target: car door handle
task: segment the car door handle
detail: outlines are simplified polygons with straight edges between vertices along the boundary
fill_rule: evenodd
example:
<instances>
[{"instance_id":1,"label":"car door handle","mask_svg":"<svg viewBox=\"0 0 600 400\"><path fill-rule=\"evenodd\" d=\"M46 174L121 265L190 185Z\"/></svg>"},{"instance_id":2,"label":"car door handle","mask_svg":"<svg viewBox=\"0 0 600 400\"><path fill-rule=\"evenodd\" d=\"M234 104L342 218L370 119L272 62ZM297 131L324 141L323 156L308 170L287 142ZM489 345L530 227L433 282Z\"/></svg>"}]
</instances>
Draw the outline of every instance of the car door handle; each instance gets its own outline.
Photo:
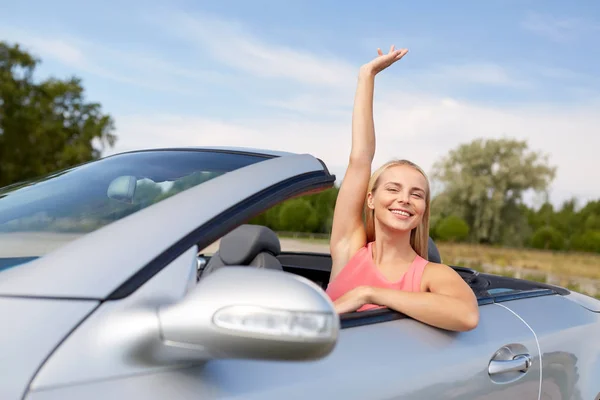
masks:
<instances>
[{"instance_id":1,"label":"car door handle","mask_svg":"<svg viewBox=\"0 0 600 400\"><path fill-rule=\"evenodd\" d=\"M516 356L511 360L492 360L489 365L489 374L492 375L501 374L511 372L526 372L532 363L531 358L529 354L521 354Z\"/></svg>"}]
</instances>

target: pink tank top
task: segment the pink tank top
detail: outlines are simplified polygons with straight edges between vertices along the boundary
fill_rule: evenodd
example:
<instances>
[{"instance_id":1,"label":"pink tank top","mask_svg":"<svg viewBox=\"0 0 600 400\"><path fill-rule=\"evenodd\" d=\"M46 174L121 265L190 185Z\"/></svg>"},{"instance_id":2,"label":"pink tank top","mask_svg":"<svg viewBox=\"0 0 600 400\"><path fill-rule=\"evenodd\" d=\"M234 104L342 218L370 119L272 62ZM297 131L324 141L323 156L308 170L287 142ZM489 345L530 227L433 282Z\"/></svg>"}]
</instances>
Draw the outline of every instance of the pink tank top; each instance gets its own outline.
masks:
<instances>
[{"instance_id":1,"label":"pink tank top","mask_svg":"<svg viewBox=\"0 0 600 400\"><path fill-rule=\"evenodd\" d=\"M398 281L392 282L385 278L377 268L373 261L372 254L372 241L365 246L358 250L356 254L351 258L343 269L333 280L329 282L326 292L333 302L337 299L352 289L359 286L369 286L387 288L406 291L416 292L421 291L421 280L425 266L427 265L428 261L417 255L415 259L407 271ZM366 304L356 311L362 311L384 307L375 304Z\"/></svg>"}]
</instances>

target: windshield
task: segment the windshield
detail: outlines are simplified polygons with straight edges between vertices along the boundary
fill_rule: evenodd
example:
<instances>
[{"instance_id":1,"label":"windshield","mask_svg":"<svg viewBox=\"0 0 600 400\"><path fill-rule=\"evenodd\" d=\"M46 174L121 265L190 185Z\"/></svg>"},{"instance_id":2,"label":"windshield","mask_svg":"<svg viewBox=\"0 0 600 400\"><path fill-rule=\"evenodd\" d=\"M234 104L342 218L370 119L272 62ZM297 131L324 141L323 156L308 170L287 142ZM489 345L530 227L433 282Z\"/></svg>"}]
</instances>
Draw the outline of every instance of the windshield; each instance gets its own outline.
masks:
<instances>
[{"instance_id":1,"label":"windshield","mask_svg":"<svg viewBox=\"0 0 600 400\"><path fill-rule=\"evenodd\" d=\"M223 174L266 159L258 155L209 151L164 150L127 153L105 158L32 181L16 184L0 189L0 270L24 263L43 255L77 238L185 190Z\"/></svg>"}]
</instances>

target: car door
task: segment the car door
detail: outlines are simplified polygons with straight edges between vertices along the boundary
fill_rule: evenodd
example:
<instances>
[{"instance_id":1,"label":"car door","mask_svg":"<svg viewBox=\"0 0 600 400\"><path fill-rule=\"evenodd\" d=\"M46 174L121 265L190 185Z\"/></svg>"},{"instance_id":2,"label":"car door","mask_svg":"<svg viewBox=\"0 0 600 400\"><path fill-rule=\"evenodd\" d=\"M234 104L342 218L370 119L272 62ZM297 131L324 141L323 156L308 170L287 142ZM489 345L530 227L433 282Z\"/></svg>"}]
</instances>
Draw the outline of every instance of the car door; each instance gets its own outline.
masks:
<instances>
[{"instance_id":1,"label":"car door","mask_svg":"<svg viewBox=\"0 0 600 400\"><path fill-rule=\"evenodd\" d=\"M195 368L186 372L187 382L203 383L196 388L199 398L294 399L474 399L486 400L515 399L529 400L538 399L540 381L539 354L535 336L523 321L501 304L480 305L481 318L479 326L471 332L456 333L440 330L408 318L385 321L386 315L374 313L344 323L335 351L323 360L312 362L222 361L214 359L201 368ZM519 355L531 357L532 365L524 372L510 370L518 364L508 361ZM183 380L172 376L179 383Z\"/></svg>"},{"instance_id":2,"label":"car door","mask_svg":"<svg viewBox=\"0 0 600 400\"><path fill-rule=\"evenodd\" d=\"M477 399L486 400L515 398L522 399L538 399L540 377L538 348L535 336L524 322L500 304L480 304L480 323L474 331L456 333L437 329L408 318L385 322L377 322L377 318L352 321L357 326L344 328L340 342L360 365L364 373L363 386L355 384L345 389L349 397L361 390L365 397L376 399ZM516 362L510 361L516 356L529 357L533 363L524 371L515 371Z\"/></svg>"},{"instance_id":3,"label":"car door","mask_svg":"<svg viewBox=\"0 0 600 400\"><path fill-rule=\"evenodd\" d=\"M150 320L144 306L160 299L176 298L188 289L193 279L192 263L194 252L190 250L160 272L139 290L123 300L106 302L82 325L42 369L27 399L44 400L79 398L94 399L114 398L149 399L169 398L173 400L202 399L443 399L538 399L540 382L539 353L535 336L523 321L501 303L482 304L480 308L481 318L477 328L469 332L455 333L434 328L396 313L378 310L343 319L336 347L328 356L316 361L277 361L226 359L213 358L205 362L170 367L137 359L128 354L133 348L127 341ZM511 371L514 356L531 356L532 364L525 372ZM493 358L508 360L507 365L490 364ZM490 375L491 368L496 370L496 374ZM174 297L173 290L181 293Z\"/></svg>"},{"instance_id":4,"label":"car door","mask_svg":"<svg viewBox=\"0 0 600 400\"><path fill-rule=\"evenodd\" d=\"M43 367L34 381L27 399L40 400L79 398L210 399L450 399L538 399L540 381L539 352L535 336L525 323L501 302L493 303L491 298L481 300L479 326L472 331L459 333L440 330L388 310L377 310L344 316L336 347L330 354L319 360L306 362L227 359L215 357L204 362L169 366L136 357L140 332L151 328L154 320L154 304L175 301L191 288L195 279L195 249L191 248L163 269L138 290L126 298L104 302L61 346ZM533 364L523 372L515 371L515 356L530 356ZM497 373L489 375L492 368Z\"/></svg>"},{"instance_id":5,"label":"car door","mask_svg":"<svg viewBox=\"0 0 600 400\"><path fill-rule=\"evenodd\" d=\"M535 297L505 304L526 321L536 333L542 352L542 373L541 400L574 399L600 399L600 325L600 303L574 292L558 289L560 295Z\"/></svg>"}]
</instances>

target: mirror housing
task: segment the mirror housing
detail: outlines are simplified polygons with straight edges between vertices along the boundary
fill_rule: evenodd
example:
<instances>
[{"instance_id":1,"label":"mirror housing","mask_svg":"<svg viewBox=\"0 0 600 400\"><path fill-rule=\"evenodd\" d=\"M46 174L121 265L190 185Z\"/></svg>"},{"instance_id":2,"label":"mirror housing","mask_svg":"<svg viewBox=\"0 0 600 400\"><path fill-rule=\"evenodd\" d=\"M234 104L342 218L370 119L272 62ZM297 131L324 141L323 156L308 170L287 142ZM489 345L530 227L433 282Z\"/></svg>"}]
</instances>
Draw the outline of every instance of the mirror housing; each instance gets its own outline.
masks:
<instances>
[{"instance_id":1,"label":"mirror housing","mask_svg":"<svg viewBox=\"0 0 600 400\"><path fill-rule=\"evenodd\" d=\"M200 359L223 358L275 360L316 360L328 355L336 345L340 325L340 321L332 302L319 286L305 278L281 271L229 266L217 270L204 278L178 303L159 308L158 315L161 337L165 346L173 348L174 354L186 348L188 356L195 352Z\"/></svg>"},{"instance_id":2,"label":"mirror housing","mask_svg":"<svg viewBox=\"0 0 600 400\"><path fill-rule=\"evenodd\" d=\"M124 202L132 205L137 185L137 178L134 176L121 176L114 179L109 185L107 192L107 196L112 199Z\"/></svg>"}]
</instances>

